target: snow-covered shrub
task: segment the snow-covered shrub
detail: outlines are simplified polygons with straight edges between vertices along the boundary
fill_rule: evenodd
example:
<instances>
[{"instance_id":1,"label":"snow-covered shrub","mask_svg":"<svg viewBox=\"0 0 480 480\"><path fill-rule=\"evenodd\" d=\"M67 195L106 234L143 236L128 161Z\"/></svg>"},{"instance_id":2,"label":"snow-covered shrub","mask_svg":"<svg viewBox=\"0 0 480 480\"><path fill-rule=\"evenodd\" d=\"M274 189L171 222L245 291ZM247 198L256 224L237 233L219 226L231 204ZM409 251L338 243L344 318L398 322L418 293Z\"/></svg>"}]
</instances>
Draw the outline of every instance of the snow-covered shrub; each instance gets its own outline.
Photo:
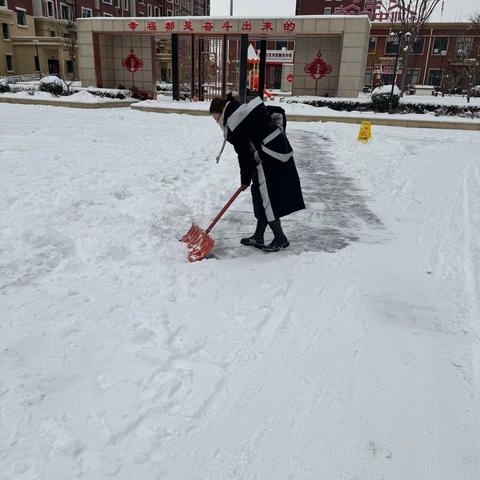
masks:
<instances>
[{"instance_id":1,"label":"snow-covered shrub","mask_svg":"<svg viewBox=\"0 0 480 480\"><path fill-rule=\"evenodd\" d=\"M392 87L391 85L384 85L386 86L377 87L372 93L372 103L374 111L383 112L387 112L389 109L389 105ZM400 89L396 86L394 87L393 102L393 109L396 109L398 107L400 99Z\"/></svg>"},{"instance_id":2,"label":"snow-covered shrub","mask_svg":"<svg viewBox=\"0 0 480 480\"><path fill-rule=\"evenodd\" d=\"M39 83L39 90L42 91L48 92L54 95L58 96L63 94L67 91L67 87L65 83L59 77L55 76L46 76L41 79Z\"/></svg>"},{"instance_id":3,"label":"snow-covered shrub","mask_svg":"<svg viewBox=\"0 0 480 480\"><path fill-rule=\"evenodd\" d=\"M10 92L10 87L7 81L8 80L4 78L0 78L0 93L3 93Z\"/></svg>"},{"instance_id":4,"label":"snow-covered shrub","mask_svg":"<svg viewBox=\"0 0 480 480\"><path fill-rule=\"evenodd\" d=\"M470 96L473 97L477 98L480 97L480 85L477 85L471 89Z\"/></svg>"}]
</instances>

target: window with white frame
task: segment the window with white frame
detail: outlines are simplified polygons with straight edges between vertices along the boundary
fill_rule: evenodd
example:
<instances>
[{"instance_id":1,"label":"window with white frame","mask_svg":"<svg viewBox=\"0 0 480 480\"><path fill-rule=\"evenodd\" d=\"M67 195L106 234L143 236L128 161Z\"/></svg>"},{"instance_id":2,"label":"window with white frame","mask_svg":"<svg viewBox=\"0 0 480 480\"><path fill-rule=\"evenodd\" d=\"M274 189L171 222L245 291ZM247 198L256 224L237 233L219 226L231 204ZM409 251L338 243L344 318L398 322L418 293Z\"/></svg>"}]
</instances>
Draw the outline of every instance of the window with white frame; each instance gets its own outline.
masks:
<instances>
[{"instance_id":1,"label":"window with white frame","mask_svg":"<svg viewBox=\"0 0 480 480\"><path fill-rule=\"evenodd\" d=\"M8 53L5 57L6 70L9 72L13 72L14 70L13 59L13 55L9 54Z\"/></svg>"},{"instance_id":2,"label":"window with white frame","mask_svg":"<svg viewBox=\"0 0 480 480\"><path fill-rule=\"evenodd\" d=\"M46 13L48 17L55 18L55 11L54 2L51 0L47 0L46 3Z\"/></svg>"},{"instance_id":3,"label":"window with white frame","mask_svg":"<svg viewBox=\"0 0 480 480\"><path fill-rule=\"evenodd\" d=\"M376 52L377 41L377 37L371 37L370 36L369 41L368 53L371 54Z\"/></svg>"},{"instance_id":4,"label":"window with white frame","mask_svg":"<svg viewBox=\"0 0 480 480\"><path fill-rule=\"evenodd\" d=\"M156 17L160 17L162 16L161 9L163 7L154 7L154 16Z\"/></svg>"},{"instance_id":5,"label":"window with white frame","mask_svg":"<svg viewBox=\"0 0 480 480\"><path fill-rule=\"evenodd\" d=\"M411 68L412 69L407 69L405 79L406 79L404 84L412 86L417 85L419 84L420 74L420 69L416 68L415 69Z\"/></svg>"},{"instance_id":6,"label":"window with white frame","mask_svg":"<svg viewBox=\"0 0 480 480\"><path fill-rule=\"evenodd\" d=\"M2 36L4 40L6 40L10 38L9 27L10 26L6 23L2 23Z\"/></svg>"},{"instance_id":7,"label":"window with white frame","mask_svg":"<svg viewBox=\"0 0 480 480\"><path fill-rule=\"evenodd\" d=\"M179 0L175 0L175 4L178 5L180 4L180 1Z\"/></svg>"},{"instance_id":8,"label":"window with white frame","mask_svg":"<svg viewBox=\"0 0 480 480\"><path fill-rule=\"evenodd\" d=\"M153 15L152 6L151 4L147 4L147 15L148 17L152 17Z\"/></svg>"},{"instance_id":9,"label":"window with white frame","mask_svg":"<svg viewBox=\"0 0 480 480\"><path fill-rule=\"evenodd\" d=\"M17 20L17 25L20 26L27 26L26 17L26 10L24 9L16 8Z\"/></svg>"},{"instance_id":10,"label":"window with white frame","mask_svg":"<svg viewBox=\"0 0 480 480\"><path fill-rule=\"evenodd\" d=\"M8 7L7 2L7 0L0 0L0 7L4 7L6 8Z\"/></svg>"},{"instance_id":11,"label":"window with white frame","mask_svg":"<svg viewBox=\"0 0 480 480\"><path fill-rule=\"evenodd\" d=\"M81 7L81 14L82 18L88 18L92 17L93 11L92 13L92 9L84 7Z\"/></svg>"},{"instance_id":12,"label":"window with white frame","mask_svg":"<svg viewBox=\"0 0 480 480\"><path fill-rule=\"evenodd\" d=\"M72 16L71 15L71 7L72 6L61 3L60 4L60 13L61 19L66 20L71 20Z\"/></svg>"},{"instance_id":13,"label":"window with white frame","mask_svg":"<svg viewBox=\"0 0 480 480\"><path fill-rule=\"evenodd\" d=\"M173 11L171 10L167 10L167 16L173 16Z\"/></svg>"},{"instance_id":14,"label":"window with white frame","mask_svg":"<svg viewBox=\"0 0 480 480\"><path fill-rule=\"evenodd\" d=\"M441 85L442 81L443 74L443 70L439 69L430 69L428 75L427 84L433 86L438 87Z\"/></svg>"},{"instance_id":15,"label":"window with white frame","mask_svg":"<svg viewBox=\"0 0 480 480\"><path fill-rule=\"evenodd\" d=\"M179 9L175 9L175 16L180 16L180 12Z\"/></svg>"},{"instance_id":16,"label":"window with white frame","mask_svg":"<svg viewBox=\"0 0 480 480\"><path fill-rule=\"evenodd\" d=\"M113 15L106 12L104 12L103 16L106 17L113 17Z\"/></svg>"},{"instance_id":17,"label":"window with white frame","mask_svg":"<svg viewBox=\"0 0 480 480\"><path fill-rule=\"evenodd\" d=\"M335 7L335 9L334 13L340 13L341 9L341 7Z\"/></svg>"},{"instance_id":18,"label":"window with white frame","mask_svg":"<svg viewBox=\"0 0 480 480\"><path fill-rule=\"evenodd\" d=\"M437 37L434 39L433 48L433 54L436 55L441 55L443 51L447 51L448 47L448 37Z\"/></svg>"},{"instance_id":19,"label":"window with white frame","mask_svg":"<svg viewBox=\"0 0 480 480\"><path fill-rule=\"evenodd\" d=\"M331 15L332 10L331 7L325 7L324 10L324 15Z\"/></svg>"},{"instance_id":20,"label":"window with white frame","mask_svg":"<svg viewBox=\"0 0 480 480\"><path fill-rule=\"evenodd\" d=\"M364 85L369 86L372 84L372 70L371 68L367 68L365 72L364 81Z\"/></svg>"},{"instance_id":21,"label":"window with white frame","mask_svg":"<svg viewBox=\"0 0 480 480\"><path fill-rule=\"evenodd\" d=\"M121 0L116 0L116 8L120 9L121 7Z\"/></svg>"},{"instance_id":22,"label":"window with white frame","mask_svg":"<svg viewBox=\"0 0 480 480\"><path fill-rule=\"evenodd\" d=\"M112 5L113 1L111 0L102 0L104 4L111 5Z\"/></svg>"},{"instance_id":23,"label":"window with white frame","mask_svg":"<svg viewBox=\"0 0 480 480\"><path fill-rule=\"evenodd\" d=\"M139 0L139 4L142 5L146 4L145 3L145 1L143 0Z\"/></svg>"},{"instance_id":24,"label":"window with white frame","mask_svg":"<svg viewBox=\"0 0 480 480\"><path fill-rule=\"evenodd\" d=\"M472 50L473 42L473 37L460 37L457 39L456 46L456 53L465 57L470 55Z\"/></svg>"},{"instance_id":25,"label":"window with white frame","mask_svg":"<svg viewBox=\"0 0 480 480\"><path fill-rule=\"evenodd\" d=\"M129 0L123 0L123 10L128 11L129 9Z\"/></svg>"}]
</instances>

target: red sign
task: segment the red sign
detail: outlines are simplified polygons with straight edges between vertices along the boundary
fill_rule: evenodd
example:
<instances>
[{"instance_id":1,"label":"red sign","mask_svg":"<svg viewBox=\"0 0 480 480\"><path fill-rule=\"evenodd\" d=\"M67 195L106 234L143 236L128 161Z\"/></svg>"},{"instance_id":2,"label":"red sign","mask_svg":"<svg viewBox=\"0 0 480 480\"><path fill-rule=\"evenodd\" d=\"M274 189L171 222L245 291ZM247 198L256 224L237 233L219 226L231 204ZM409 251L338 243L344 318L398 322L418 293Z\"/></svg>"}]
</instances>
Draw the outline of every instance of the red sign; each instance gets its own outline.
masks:
<instances>
[{"instance_id":1,"label":"red sign","mask_svg":"<svg viewBox=\"0 0 480 480\"><path fill-rule=\"evenodd\" d=\"M214 24L212 22L208 21L206 21L205 23L204 21L203 27L202 27L204 31L208 32L212 32L210 31L214 30Z\"/></svg>"},{"instance_id":2,"label":"red sign","mask_svg":"<svg viewBox=\"0 0 480 480\"><path fill-rule=\"evenodd\" d=\"M252 27L252 25L250 21L244 21L242 25L242 31L251 31Z\"/></svg>"},{"instance_id":3,"label":"red sign","mask_svg":"<svg viewBox=\"0 0 480 480\"><path fill-rule=\"evenodd\" d=\"M192 21L188 20L184 22L184 25L183 30L186 31L194 31L193 24L192 26Z\"/></svg>"},{"instance_id":4,"label":"red sign","mask_svg":"<svg viewBox=\"0 0 480 480\"><path fill-rule=\"evenodd\" d=\"M287 77L287 81L290 83L292 83L294 79L294 76L291 72Z\"/></svg>"},{"instance_id":5,"label":"red sign","mask_svg":"<svg viewBox=\"0 0 480 480\"><path fill-rule=\"evenodd\" d=\"M267 30L273 31L273 25L271 21L264 21L261 30L264 31L269 31Z\"/></svg>"},{"instance_id":6,"label":"red sign","mask_svg":"<svg viewBox=\"0 0 480 480\"><path fill-rule=\"evenodd\" d=\"M175 29L175 22L173 21L166 21L164 25L165 30L170 31L176 30Z\"/></svg>"},{"instance_id":7,"label":"red sign","mask_svg":"<svg viewBox=\"0 0 480 480\"><path fill-rule=\"evenodd\" d=\"M317 54L315 59L309 64L305 65L304 69L305 73L309 74L313 79L318 80L324 77L332 72L332 66L326 63L322 57L320 51Z\"/></svg>"},{"instance_id":8,"label":"red sign","mask_svg":"<svg viewBox=\"0 0 480 480\"><path fill-rule=\"evenodd\" d=\"M228 32L232 27L233 29L233 27L230 23L229 21L225 21L222 25L222 28L223 30Z\"/></svg>"},{"instance_id":9,"label":"red sign","mask_svg":"<svg viewBox=\"0 0 480 480\"><path fill-rule=\"evenodd\" d=\"M284 31L291 32L295 31L296 25L295 21L291 20L284 22Z\"/></svg>"},{"instance_id":10,"label":"red sign","mask_svg":"<svg viewBox=\"0 0 480 480\"><path fill-rule=\"evenodd\" d=\"M150 31L155 31L157 30L157 26L156 22L152 21L148 21L146 25L147 30Z\"/></svg>"}]
</instances>

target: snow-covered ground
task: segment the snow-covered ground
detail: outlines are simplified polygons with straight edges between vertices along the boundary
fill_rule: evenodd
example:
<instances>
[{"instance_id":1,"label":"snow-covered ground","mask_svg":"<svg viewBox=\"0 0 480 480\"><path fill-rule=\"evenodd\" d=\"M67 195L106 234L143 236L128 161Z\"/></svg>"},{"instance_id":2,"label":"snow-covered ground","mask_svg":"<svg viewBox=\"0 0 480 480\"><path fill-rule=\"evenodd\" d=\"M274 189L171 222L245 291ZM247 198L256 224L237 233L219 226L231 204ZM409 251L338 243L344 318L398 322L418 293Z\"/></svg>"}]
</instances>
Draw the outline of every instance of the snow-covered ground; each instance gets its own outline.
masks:
<instances>
[{"instance_id":1,"label":"snow-covered ground","mask_svg":"<svg viewBox=\"0 0 480 480\"><path fill-rule=\"evenodd\" d=\"M217 240L214 258L189 265L183 245L177 241L195 219L204 227L240 182L234 152L229 146L219 166L214 160L221 143L221 131L210 118L151 114L128 109L92 111L2 104L0 138L0 480L133 480L322 480L475 480L480 478L479 444L480 300L480 178L478 133L375 127L370 144L357 143L357 125L289 123L289 130L308 208L283 220L292 248L270 255L238 245L240 236L250 234L253 226L249 193L244 193L213 232Z\"/></svg>"},{"instance_id":2,"label":"snow-covered ground","mask_svg":"<svg viewBox=\"0 0 480 480\"><path fill-rule=\"evenodd\" d=\"M38 100L48 100L54 102L65 103L72 102L93 104L96 103L112 103L123 102L130 103L135 100L131 98L120 99L114 98L103 97L96 95L90 93L85 89L68 96L55 96L50 93L42 91L36 91L31 94L27 91L13 92L9 92L0 94L0 97L10 98L29 99L33 101Z\"/></svg>"}]
</instances>

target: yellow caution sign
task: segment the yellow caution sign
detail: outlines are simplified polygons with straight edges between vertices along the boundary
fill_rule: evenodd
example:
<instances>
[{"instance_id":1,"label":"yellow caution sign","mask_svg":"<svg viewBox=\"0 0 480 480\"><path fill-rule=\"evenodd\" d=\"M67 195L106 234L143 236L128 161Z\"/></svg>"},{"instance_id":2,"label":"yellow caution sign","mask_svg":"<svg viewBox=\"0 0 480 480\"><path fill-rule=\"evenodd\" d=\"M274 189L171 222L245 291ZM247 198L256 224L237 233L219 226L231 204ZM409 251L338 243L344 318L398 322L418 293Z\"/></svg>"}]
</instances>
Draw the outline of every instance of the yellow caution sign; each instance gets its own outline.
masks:
<instances>
[{"instance_id":1,"label":"yellow caution sign","mask_svg":"<svg viewBox=\"0 0 480 480\"><path fill-rule=\"evenodd\" d=\"M371 122L367 121L363 121L361 124L360 131L357 139L363 143L367 143L372 136L371 129Z\"/></svg>"}]
</instances>

